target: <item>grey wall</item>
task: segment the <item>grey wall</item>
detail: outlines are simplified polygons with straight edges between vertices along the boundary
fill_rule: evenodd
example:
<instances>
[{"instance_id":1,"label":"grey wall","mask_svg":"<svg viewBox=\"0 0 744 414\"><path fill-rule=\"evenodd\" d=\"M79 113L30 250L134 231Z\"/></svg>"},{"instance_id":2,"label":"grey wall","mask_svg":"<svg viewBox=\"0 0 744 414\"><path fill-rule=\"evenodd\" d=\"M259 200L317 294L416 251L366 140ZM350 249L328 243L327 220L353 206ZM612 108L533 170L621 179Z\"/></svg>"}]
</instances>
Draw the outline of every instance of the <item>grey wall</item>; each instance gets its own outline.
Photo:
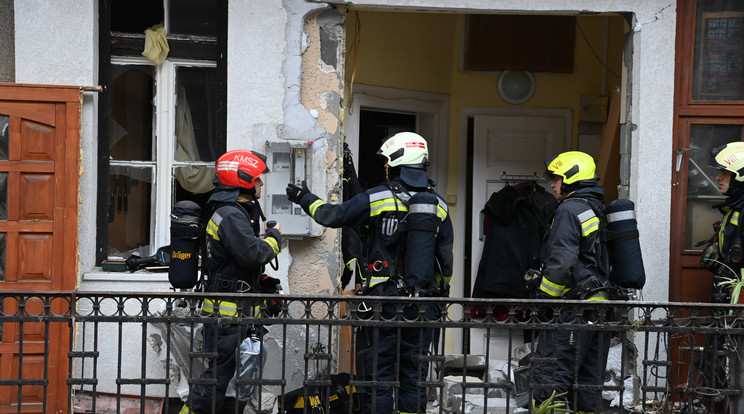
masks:
<instances>
[{"instance_id":1,"label":"grey wall","mask_svg":"<svg viewBox=\"0 0 744 414\"><path fill-rule=\"evenodd\" d=\"M0 82L15 82L15 43L14 4L14 0L0 0L0 35Z\"/></svg>"}]
</instances>

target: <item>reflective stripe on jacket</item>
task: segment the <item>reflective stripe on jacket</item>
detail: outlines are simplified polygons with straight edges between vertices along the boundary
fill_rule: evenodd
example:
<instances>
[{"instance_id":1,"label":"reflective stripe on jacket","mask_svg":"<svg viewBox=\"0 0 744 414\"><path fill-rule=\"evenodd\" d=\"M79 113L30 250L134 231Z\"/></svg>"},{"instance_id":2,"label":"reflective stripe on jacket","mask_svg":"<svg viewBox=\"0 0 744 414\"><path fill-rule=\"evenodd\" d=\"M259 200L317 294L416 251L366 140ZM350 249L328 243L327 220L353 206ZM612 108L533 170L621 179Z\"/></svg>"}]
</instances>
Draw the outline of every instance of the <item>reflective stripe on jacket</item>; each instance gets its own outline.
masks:
<instances>
[{"instance_id":1,"label":"reflective stripe on jacket","mask_svg":"<svg viewBox=\"0 0 744 414\"><path fill-rule=\"evenodd\" d=\"M400 192L393 192L389 186L383 185L370 189L341 204L327 203L312 193L305 194L300 201L300 205L315 221L323 226L337 228L352 226L365 226L369 227L368 250L362 268L367 269L375 264L375 270L369 273L369 287L386 281L392 276L402 271L397 262L403 258L398 258L397 239L396 231L400 222L408 214L407 200L417 192L396 179L390 183L395 188L400 188ZM439 276L448 282L451 278L453 261L452 246L454 238L451 220L449 216L447 203L437 194L438 201L437 214L441 221L436 238L436 258L441 273Z\"/></svg>"},{"instance_id":2,"label":"reflective stripe on jacket","mask_svg":"<svg viewBox=\"0 0 744 414\"><path fill-rule=\"evenodd\" d=\"M577 198L593 198L597 201L603 201L604 195L604 189L598 186L580 189L559 203L554 216L543 247L543 270L540 291L555 299L564 295L579 282L592 275L599 275L597 251L600 241L600 221L588 203L575 200ZM609 298L607 291L601 291L592 295L588 300L605 300Z\"/></svg>"},{"instance_id":3,"label":"reflective stripe on jacket","mask_svg":"<svg viewBox=\"0 0 744 414\"><path fill-rule=\"evenodd\" d=\"M263 273L264 265L270 262L280 252L281 236L275 229L269 229L265 238L258 237L260 225L259 218L260 210L251 203L229 203L222 205L215 210L206 226L207 262L210 272L210 277L214 279L219 278L229 280L242 280L252 287L259 276ZM210 286L209 291L221 291L215 286Z\"/></svg>"},{"instance_id":4,"label":"reflective stripe on jacket","mask_svg":"<svg viewBox=\"0 0 744 414\"><path fill-rule=\"evenodd\" d=\"M260 317L260 305L256 305L249 308L251 314L246 316L245 310L248 309L244 306L239 307L237 303L233 302L218 300L214 300L209 298L205 298L202 304L202 310L206 313L213 313L218 312L221 316L236 317L247 316Z\"/></svg>"}]
</instances>

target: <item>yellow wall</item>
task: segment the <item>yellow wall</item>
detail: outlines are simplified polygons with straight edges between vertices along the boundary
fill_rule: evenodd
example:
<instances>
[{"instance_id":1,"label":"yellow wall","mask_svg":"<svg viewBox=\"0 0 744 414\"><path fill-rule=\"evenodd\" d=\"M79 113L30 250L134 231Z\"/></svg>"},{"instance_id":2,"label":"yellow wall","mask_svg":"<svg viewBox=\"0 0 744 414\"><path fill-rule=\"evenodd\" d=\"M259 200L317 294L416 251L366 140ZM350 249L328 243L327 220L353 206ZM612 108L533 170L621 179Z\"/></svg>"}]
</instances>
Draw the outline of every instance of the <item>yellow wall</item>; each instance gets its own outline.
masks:
<instances>
[{"instance_id":1,"label":"yellow wall","mask_svg":"<svg viewBox=\"0 0 744 414\"><path fill-rule=\"evenodd\" d=\"M574 70L573 74L534 73L536 85L535 93L529 101L520 105L511 105L501 99L497 91L498 72L465 72L461 70L464 38L465 15L441 13L409 13L351 10L347 22L347 59L345 76L347 85L355 71L354 83L410 90L445 94L450 97L449 129L448 188L456 188L460 161L467 154L459 154L460 116L463 107L571 108L573 113L572 147L576 147L576 136L580 110L580 98L585 95L607 95L607 91L620 84L620 79L608 71L606 75L606 88L602 91L601 76L605 69L592 52L580 31L576 30ZM597 55L602 56L604 25L608 27L608 68L620 76L624 38L625 22L620 16L579 16L577 21ZM357 12L360 25L357 51L351 48L356 36Z\"/></svg>"}]
</instances>

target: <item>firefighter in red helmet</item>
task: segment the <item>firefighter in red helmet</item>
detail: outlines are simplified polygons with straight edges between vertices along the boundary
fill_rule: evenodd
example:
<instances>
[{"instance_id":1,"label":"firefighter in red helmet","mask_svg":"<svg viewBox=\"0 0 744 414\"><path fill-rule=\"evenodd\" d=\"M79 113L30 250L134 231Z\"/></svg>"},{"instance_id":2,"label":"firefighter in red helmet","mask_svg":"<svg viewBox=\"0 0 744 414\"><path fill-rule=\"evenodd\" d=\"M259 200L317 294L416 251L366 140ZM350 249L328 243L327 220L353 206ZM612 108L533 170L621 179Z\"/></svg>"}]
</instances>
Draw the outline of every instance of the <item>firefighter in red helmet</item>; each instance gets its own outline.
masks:
<instances>
[{"instance_id":1,"label":"firefighter in red helmet","mask_svg":"<svg viewBox=\"0 0 744 414\"><path fill-rule=\"evenodd\" d=\"M280 251L281 241L281 227L278 223L265 229L265 236L261 234L260 220L266 221L258 201L261 196L263 184L261 177L268 172L265 155L249 150L233 150L222 155L216 162L215 191L207 202L206 244L207 248L206 267L208 275L207 292L275 293L279 291L278 280L264 275L264 266L274 259ZM250 335L262 335L265 329L257 325L249 329L239 324L205 324L203 332L204 352L214 352L217 356L202 375L204 379L216 379L216 384L197 383L191 387L189 398L180 413L205 413L242 412L246 402L225 396L227 386L235 372L236 350L243 340ZM237 303L224 300L213 300L207 297L202 306L203 311L224 316L264 316L262 312L275 310L265 304L250 302Z\"/></svg>"}]
</instances>

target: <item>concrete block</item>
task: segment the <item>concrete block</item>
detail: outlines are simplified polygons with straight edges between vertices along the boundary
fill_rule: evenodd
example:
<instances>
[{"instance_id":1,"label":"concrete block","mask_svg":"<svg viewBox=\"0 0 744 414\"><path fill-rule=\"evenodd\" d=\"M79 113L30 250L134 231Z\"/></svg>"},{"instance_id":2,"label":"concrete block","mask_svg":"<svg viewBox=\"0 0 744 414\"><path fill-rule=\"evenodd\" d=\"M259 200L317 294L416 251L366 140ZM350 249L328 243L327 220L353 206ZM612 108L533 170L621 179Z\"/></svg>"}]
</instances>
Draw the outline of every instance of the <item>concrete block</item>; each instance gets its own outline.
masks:
<instances>
[{"instance_id":1,"label":"concrete block","mask_svg":"<svg viewBox=\"0 0 744 414\"><path fill-rule=\"evenodd\" d=\"M451 412L457 414L506 414L506 398L486 398L482 395L475 395L469 394L464 397L464 405L462 395L455 396L449 401L449 405L453 408ZM513 399L510 403L510 410L516 408Z\"/></svg>"},{"instance_id":2,"label":"concrete block","mask_svg":"<svg viewBox=\"0 0 744 414\"><path fill-rule=\"evenodd\" d=\"M481 393L482 395L483 389L481 388L469 388L464 391L462 385L464 382L479 383L483 383L480 379L475 377L451 376L447 376L443 378L444 385L442 389L443 395L443 408L446 410L452 410L453 408L449 403L453 397Z\"/></svg>"},{"instance_id":3,"label":"concrete block","mask_svg":"<svg viewBox=\"0 0 744 414\"><path fill-rule=\"evenodd\" d=\"M454 354L450 355L445 355L444 368L447 369L462 369L464 365L469 369L484 369L486 365L486 359L484 355L471 355Z\"/></svg>"}]
</instances>

